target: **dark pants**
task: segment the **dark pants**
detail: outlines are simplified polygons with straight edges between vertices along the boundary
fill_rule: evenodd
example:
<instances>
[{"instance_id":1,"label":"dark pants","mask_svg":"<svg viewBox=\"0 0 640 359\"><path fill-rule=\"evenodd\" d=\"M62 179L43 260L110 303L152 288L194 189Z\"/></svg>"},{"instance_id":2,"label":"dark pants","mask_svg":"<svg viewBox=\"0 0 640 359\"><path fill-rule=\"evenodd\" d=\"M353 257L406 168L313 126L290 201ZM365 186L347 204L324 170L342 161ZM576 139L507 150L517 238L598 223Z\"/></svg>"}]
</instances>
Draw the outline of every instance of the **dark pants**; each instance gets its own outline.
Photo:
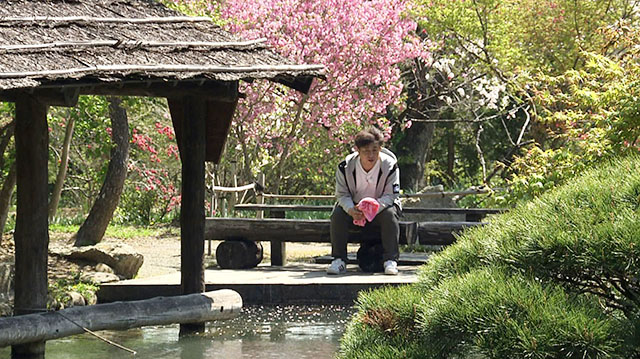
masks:
<instances>
[{"instance_id":1,"label":"dark pants","mask_svg":"<svg viewBox=\"0 0 640 359\"><path fill-rule=\"evenodd\" d=\"M331 215L331 221L330 232L332 247L332 256L335 258L342 258L347 264L347 246L350 231L359 230L369 232L375 232L380 233L383 249L383 261L390 260L397 261L399 256L399 209L394 205L391 206L378 213L372 222L366 222L364 227L357 226L353 224L353 218L338 205L336 205Z\"/></svg>"}]
</instances>

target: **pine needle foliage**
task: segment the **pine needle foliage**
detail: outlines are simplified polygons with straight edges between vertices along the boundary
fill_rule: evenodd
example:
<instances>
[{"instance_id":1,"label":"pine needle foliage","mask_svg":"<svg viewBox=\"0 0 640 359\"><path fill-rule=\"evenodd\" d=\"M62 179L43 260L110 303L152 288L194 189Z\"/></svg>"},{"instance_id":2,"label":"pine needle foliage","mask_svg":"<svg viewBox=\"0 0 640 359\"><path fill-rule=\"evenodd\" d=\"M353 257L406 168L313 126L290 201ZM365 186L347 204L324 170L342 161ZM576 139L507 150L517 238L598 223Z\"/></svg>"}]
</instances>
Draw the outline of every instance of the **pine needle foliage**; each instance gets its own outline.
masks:
<instances>
[{"instance_id":1,"label":"pine needle foliage","mask_svg":"<svg viewBox=\"0 0 640 359\"><path fill-rule=\"evenodd\" d=\"M343 339L340 356L346 358L639 358L640 308L640 284L638 280L640 252L640 156L633 155L611 161L584 173L568 183L506 213L493 217L489 225L465 231L455 244L434 257L419 271L419 284L398 289L391 288L364 294L358 300L358 310Z\"/></svg>"}]
</instances>

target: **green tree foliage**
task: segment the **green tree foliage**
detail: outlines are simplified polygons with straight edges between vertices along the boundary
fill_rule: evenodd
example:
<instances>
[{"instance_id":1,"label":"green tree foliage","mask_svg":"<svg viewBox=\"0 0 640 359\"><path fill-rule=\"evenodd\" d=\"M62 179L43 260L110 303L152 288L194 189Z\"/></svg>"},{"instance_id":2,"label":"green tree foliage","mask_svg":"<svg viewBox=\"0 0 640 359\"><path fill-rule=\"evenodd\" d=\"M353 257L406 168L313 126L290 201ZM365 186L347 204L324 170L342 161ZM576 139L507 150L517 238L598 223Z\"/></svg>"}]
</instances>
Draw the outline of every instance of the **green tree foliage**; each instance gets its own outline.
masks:
<instances>
[{"instance_id":1,"label":"green tree foliage","mask_svg":"<svg viewBox=\"0 0 640 359\"><path fill-rule=\"evenodd\" d=\"M418 284L412 287L371 292L358 298L359 311L349 327L342 346L342 358L385 358L401 352L403 357L462 358L629 358L638 356L637 346L640 338L637 325L640 312L640 286L637 280L640 237L640 155L630 155L585 172L573 181L493 219L489 225L466 231L455 244L434 257L420 271ZM374 338L379 350L371 351L368 343Z\"/></svg>"},{"instance_id":2,"label":"green tree foliage","mask_svg":"<svg viewBox=\"0 0 640 359\"><path fill-rule=\"evenodd\" d=\"M131 145L128 167L128 175L120 204L113 219L117 222L148 224L157 221L170 220L179 201L179 186L180 165L176 144L165 99L158 99L129 97L124 99L122 106L126 108L129 116ZM50 183L54 182L59 159L58 151L62 146L67 118L74 117L76 126L72 142L68 171L60 206L72 209L73 216L63 211L58 220L81 222L101 188L109 161L112 144L108 104L105 98L97 96L81 96L78 105L73 108L51 108L49 114L50 138Z\"/></svg>"},{"instance_id":3,"label":"green tree foliage","mask_svg":"<svg viewBox=\"0 0 640 359\"><path fill-rule=\"evenodd\" d=\"M640 41L639 31L622 28L608 35L613 39L609 46L614 47L619 54L614 56L591 53L584 53L585 65L578 70L571 70L557 76L539 75L530 83L539 112L538 131L544 131L534 146L530 148L515 161L510 182L512 193L506 199L511 202L530 199L550 189L602 160L640 150L640 71L638 65L638 45Z\"/></svg>"},{"instance_id":4,"label":"green tree foliage","mask_svg":"<svg viewBox=\"0 0 640 359\"><path fill-rule=\"evenodd\" d=\"M567 178L578 172L582 166L571 167L572 159L580 159L583 154L567 150L574 147L559 139L558 135L574 139L575 132L564 133L566 126L557 126L548 119L549 112L564 111L568 108L547 106L551 103L569 104L582 101L583 94L576 92L567 95L560 79L578 74L594 73L592 53L618 63L621 55L629 59L638 27L637 1L559 1L508 0L437 1L418 1L413 13L423 30L421 35L433 43L434 64L440 76L430 76L430 82L439 85L439 91L423 92L441 97L442 101L428 114L436 126L431 154L431 182L444 182L457 187L485 183L492 187L520 187L504 196L491 197L486 205L505 205L514 203L521 198L531 198L562 181L538 181L550 175L543 170L550 169L556 179ZM592 92L606 92L608 86L628 82L617 78L594 79ZM618 106L613 98L608 98L607 112L614 112ZM567 160L564 166L548 160L558 157ZM532 164L522 158L528 156L535 158ZM493 99L498 106L486 106ZM540 154L549 150L563 152L559 154L549 152Z\"/></svg>"}]
</instances>

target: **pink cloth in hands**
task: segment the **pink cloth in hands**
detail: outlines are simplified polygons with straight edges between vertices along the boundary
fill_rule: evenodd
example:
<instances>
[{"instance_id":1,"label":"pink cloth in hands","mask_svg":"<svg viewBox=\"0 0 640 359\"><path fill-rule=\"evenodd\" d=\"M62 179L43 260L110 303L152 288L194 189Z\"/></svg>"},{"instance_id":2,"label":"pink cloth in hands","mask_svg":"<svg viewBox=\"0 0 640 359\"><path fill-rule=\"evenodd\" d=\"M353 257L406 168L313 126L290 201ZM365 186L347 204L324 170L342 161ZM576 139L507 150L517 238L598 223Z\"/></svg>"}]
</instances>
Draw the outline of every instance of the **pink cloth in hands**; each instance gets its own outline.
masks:
<instances>
[{"instance_id":1,"label":"pink cloth in hands","mask_svg":"<svg viewBox=\"0 0 640 359\"><path fill-rule=\"evenodd\" d=\"M369 197L365 197L358 203L357 207L364 215L366 219L358 220L353 220L353 224L360 226L365 226L367 220L371 223L377 214L380 205L376 199Z\"/></svg>"}]
</instances>

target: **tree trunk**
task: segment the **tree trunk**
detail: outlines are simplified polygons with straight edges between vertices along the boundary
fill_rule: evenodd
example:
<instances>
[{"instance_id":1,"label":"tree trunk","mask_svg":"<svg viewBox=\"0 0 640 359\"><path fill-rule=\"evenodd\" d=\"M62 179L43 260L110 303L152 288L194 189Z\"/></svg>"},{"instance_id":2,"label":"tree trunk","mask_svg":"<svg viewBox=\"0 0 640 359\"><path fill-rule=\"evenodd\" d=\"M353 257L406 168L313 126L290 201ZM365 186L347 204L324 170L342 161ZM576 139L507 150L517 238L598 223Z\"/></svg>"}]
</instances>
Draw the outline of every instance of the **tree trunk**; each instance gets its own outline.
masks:
<instances>
[{"instance_id":1,"label":"tree trunk","mask_svg":"<svg viewBox=\"0 0 640 359\"><path fill-rule=\"evenodd\" d=\"M16 163L14 162L11 166L8 174L6 178L0 191L0 242L4 231L8 216L11 200L14 190L16 184L17 176Z\"/></svg>"},{"instance_id":2,"label":"tree trunk","mask_svg":"<svg viewBox=\"0 0 640 359\"><path fill-rule=\"evenodd\" d=\"M129 150L129 132L127 115L125 110L120 106L121 100L111 96L108 100L110 104L109 109L112 127L112 139L114 143L114 147L111 151L111 157L104 183L96 200L87 218L76 234L75 245L77 246L97 244L101 241L108 225L118 204L119 200L127 173L127 165Z\"/></svg>"},{"instance_id":3,"label":"tree trunk","mask_svg":"<svg viewBox=\"0 0 640 359\"><path fill-rule=\"evenodd\" d=\"M455 134L454 127L452 124L447 130L447 172L446 172L448 179L449 184L454 184L456 179L454 171L455 161Z\"/></svg>"},{"instance_id":4,"label":"tree trunk","mask_svg":"<svg viewBox=\"0 0 640 359\"><path fill-rule=\"evenodd\" d=\"M4 127L1 131L5 133L2 136L2 140L0 140L0 168L4 168L4 154L10 143L12 137L13 137L15 129L15 121L12 121Z\"/></svg>"},{"instance_id":5,"label":"tree trunk","mask_svg":"<svg viewBox=\"0 0 640 359\"><path fill-rule=\"evenodd\" d=\"M404 135L395 147L395 153L398 157L399 161L401 188L413 192L420 190L425 185L424 174L426 160L431 149L433 136L435 128L435 123L420 122L415 121L412 126L404 131Z\"/></svg>"},{"instance_id":6,"label":"tree trunk","mask_svg":"<svg viewBox=\"0 0 640 359\"><path fill-rule=\"evenodd\" d=\"M52 220L56 213L62 191L63 186L66 176L68 165L69 152L75 123L74 117L69 116L66 129L65 134L58 172L56 180L49 204L49 220Z\"/></svg>"},{"instance_id":7,"label":"tree trunk","mask_svg":"<svg viewBox=\"0 0 640 359\"><path fill-rule=\"evenodd\" d=\"M15 160L13 164L12 164L3 184L2 188L0 191L0 244L2 241L2 237L8 216L9 208L16 183L17 175ZM14 134L15 128L15 121L8 124L2 129L3 135L2 140L0 140L0 168L4 168L4 155Z\"/></svg>"}]
</instances>

